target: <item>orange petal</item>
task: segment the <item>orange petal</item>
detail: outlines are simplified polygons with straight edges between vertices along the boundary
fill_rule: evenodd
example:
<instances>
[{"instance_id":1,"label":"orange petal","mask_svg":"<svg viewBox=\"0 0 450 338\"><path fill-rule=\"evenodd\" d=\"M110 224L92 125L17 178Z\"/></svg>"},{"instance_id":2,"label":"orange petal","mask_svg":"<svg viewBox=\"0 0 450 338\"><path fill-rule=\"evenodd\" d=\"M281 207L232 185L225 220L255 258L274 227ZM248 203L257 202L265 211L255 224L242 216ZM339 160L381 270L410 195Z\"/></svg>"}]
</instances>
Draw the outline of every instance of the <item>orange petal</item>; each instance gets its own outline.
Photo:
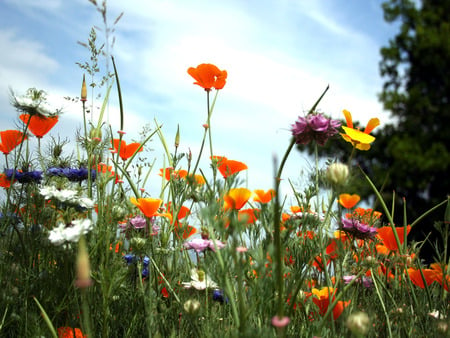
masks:
<instances>
[{"instance_id":1,"label":"orange petal","mask_svg":"<svg viewBox=\"0 0 450 338\"><path fill-rule=\"evenodd\" d=\"M398 250L398 248L392 228L389 226L385 226L378 229L378 238L382 240L382 244L390 250L393 251ZM399 238L400 244L403 244L404 240L404 227L396 227L395 229L397 233ZM411 227L409 224L407 227L407 234L409 234Z\"/></svg>"},{"instance_id":2,"label":"orange petal","mask_svg":"<svg viewBox=\"0 0 450 338\"><path fill-rule=\"evenodd\" d=\"M142 148L140 143L131 143L127 145L124 147L125 148L120 150L120 157L124 160L126 160L131 157L137 152L139 152L143 151L143 148ZM138 148L141 147L140 149Z\"/></svg>"},{"instance_id":3,"label":"orange petal","mask_svg":"<svg viewBox=\"0 0 450 338\"><path fill-rule=\"evenodd\" d=\"M347 126L347 127L352 128L353 128L352 117L351 113L348 111L344 109L343 112L344 115L346 120Z\"/></svg>"},{"instance_id":4,"label":"orange petal","mask_svg":"<svg viewBox=\"0 0 450 338\"><path fill-rule=\"evenodd\" d=\"M275 191L272 189L265 191L261 189L258 189L253 191L255 195L253 199L256 202L263 203L261 204L269 203L275 195Z\"/></svg>"},{"instance_id":5,"label":"orange petal","mask_svg":"<svg viewBox=\"0 0 450 338\"><path fill-rule=\"evenodd\" d=\"M0 132L1 141L0 146L0 151L1 151L6 155L8 154L18 145L26 138L22 132L17 130L8 130Z\"/></svg>"},{"instance_id":6,"label":"orange petal","mask_svg":"<svg viewBox=\"0 0 450 338\"><path fill-rule=\"evenodd\" d=\"M233 160L223 160L219 167L218 168L224 178L226 178L236 173L246 169L248 168L247 165L241 162Z\"/></svg>"},{"instance_id":7,"label":"orange petal","mask_svg":"<svg viewBox=\"0 0 450 338\"><path fill-rule=\"evenodd\" d=\"M59 121L57 116L48 117L41 115L35 115L31 116L28 114L22 114L18 117L26 124L28 124L28 128L36 137L41 138L51 130L55 125Z\"/></svg>"},{"instance_id":8,"label":"orange petal","mask_svg":"<svg viewBox=\"0 0 450 338\"><path fill-rule=\"evenodd\" d=\"M364 131L364 133L368 134L374 129L381 124L378 118L373 118L371 119L370 119Z\"/></svg>"},{"instance_id":9,"label":"orange petal","mask_svg":"<svg viewBox=\"0 0 450 338\"><path fill-rule=\"evenodd\" d=\"M246 204L251 195L251 191L249 189L243 188L233 188L235 189L230 189L228 193L224 196L225 205L225 209L230 209L230 208L234 209L239 210Z\"/></svg>"},{"instance_id":10,"label":"orange petal","mask_svg":"<svg viewBox=\"0 0 450 338\"><path fill-rule=\"evenodd\" d=\"M344 208L349 209L353 208L360 200L360 196L356 194L351 194L353 195L347 194L340 194L339 197L338 201Z\"/></svg>"},{"instance_id":11,"label":"orange petal","mask_svg":"<svg viewBox=\"0 0 450 338\"><path fill-rule=\"evenodd\" d=\"M162 202L162 200L161 199L153 198L139 198L137 199L131 196L130 201L136 206L137 206L146 217L154 217L157 212Z\"/></svg>"}]
</instances>

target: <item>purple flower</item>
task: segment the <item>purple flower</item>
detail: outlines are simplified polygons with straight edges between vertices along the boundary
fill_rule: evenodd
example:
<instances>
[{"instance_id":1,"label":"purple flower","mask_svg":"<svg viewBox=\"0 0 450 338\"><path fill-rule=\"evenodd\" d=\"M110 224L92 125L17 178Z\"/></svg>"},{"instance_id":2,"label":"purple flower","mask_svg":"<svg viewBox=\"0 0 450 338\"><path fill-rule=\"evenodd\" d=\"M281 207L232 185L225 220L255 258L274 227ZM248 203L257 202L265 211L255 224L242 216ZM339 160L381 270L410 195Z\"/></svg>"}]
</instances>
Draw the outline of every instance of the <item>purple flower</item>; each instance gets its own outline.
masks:
<instances>
[{"instance_id":1,"label":"purple flower","mask_svg":"<svg viewBox=\"0 0 450 338\"><path fill-rule=\"evenodd\" d=\"M129 219L129 221L130 225L134 227L134 229L142 229L147 227L146 219L139 215L136 216L136 217Z\"/></svg>"},{"instance_id":2,"label":"purple flower","mask_svg":"<svg viewBox=\"0 0 450 338\"><path fill-rule=\"evenodd\" d=\"M311 114L306 117L299 117L297 121L291 126L291 130L297 144L307 144L314 140L320 145L323 146L330 137L335 135L338 133L337 129L342 124L338 121L326 117L320 113L316 114Z\"/></svg>"},{"instance_id":3,"label":"purple flower","mask_svg":"<svg viewBox=\"0 0 450 338\"><path fill-rule=\"evenodd\" d=\"M196 251L197 253L202 252L207 248L209 247L211 241L200 238L197 238L183 244L184 247L188 249L192 249Z\"/></svg>"},{"instance_id":4,"label":"purple flower","mask_svg":"<svg viewBox=\"0 0 450 338\"><path fill-rule=\"evenodd\" d=\"M198 238L197 238L183 244L185 248L194 250L198 253L203 251L209 248L211 250L215 252L217 247L219 250L226 246L225 245L225 244L218 240L213 240Z\"/></svg>"},{"instance_id":5,"label":"purple flower","mask_svg":"<svg viewBox=\"0 0 450 338\"><path fill-rule=\"evenodd\" d=\"M322 115L320 114L316 114L318 115L308 115L307 119L309 125L313 131L318 132L323 132L327 131L330 123L330 120L326 118Z\"/></svg>"},{"instance_id":6,"label":"purple flower","mask_svg":"<svg viewBox=\"0 0 450 338\"><path fill-rule=\"evenodd\" d=\"M343 223L342 229L348 233L352 234L355 237L361 239L374 239L377 234L377 229L354 219L343 218L342 221L342 225Z\"/></svg>"},{"instance_id":7,"label":"purple flower","mask_svg":"<svg viewBox=\"0 0 450 338\"><path fill-rule=\"evenodd\" d=\"M346 276L343 276L343 280L346 285L350 283L354 280L356 279L356 281L354 282L362 284L364 287L369 288L373 286L373 282L371 278L366 276L364 276L361 278L356 278L356 276L354 275L350 275Z\"/></svg>"}]
</instances>

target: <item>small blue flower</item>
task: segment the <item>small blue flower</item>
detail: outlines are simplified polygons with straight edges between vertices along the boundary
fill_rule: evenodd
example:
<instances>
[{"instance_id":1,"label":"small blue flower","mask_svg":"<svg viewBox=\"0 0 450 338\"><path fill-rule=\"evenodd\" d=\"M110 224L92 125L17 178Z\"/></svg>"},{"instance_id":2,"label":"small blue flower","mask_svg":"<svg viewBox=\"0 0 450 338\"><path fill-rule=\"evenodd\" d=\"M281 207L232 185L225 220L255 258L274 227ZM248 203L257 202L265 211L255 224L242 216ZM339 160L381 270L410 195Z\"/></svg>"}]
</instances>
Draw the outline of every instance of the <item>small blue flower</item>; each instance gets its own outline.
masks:
<instances>
[{"instance_id":1,"label":"small blue flower","mask_svg":"<svg viewBox=\"0 0 450 338\"><path fill-rule=\"evenodd\" d=\"M224 297L224 295L223 290L217 289L216 288L213 292L213 296L212 299L221 303L228 303L228 298Z\"/></svg>"},{"instance_id":2,"label":"small blue flower","mask_svg":"<svg viewBox=\"0 0 450 338\"><path fill-rule=\"evenodd\" d=\"M24 172L12 169L5 169L4 173L7 177L7 178L11 180L14 175L14 177L15 181L16 180L20 183L29 183L34 182L39 183L42 179L42 171L37 170L35 171L26 171Z\"/></svg>"},{"instance_id":3,"label":"small blue flower","mask_svg":"<svg viewBox=\"0 0 450 338\"><path fill-rule=\"evenodd\" d=\"M135 256L131 254L127 254L123 256L124 259L128 265L132 264L134 262L135 258Z\"/></svg>"},{"instance_id":4,"label":"small blue flower","mask_svg":"<svg viewBox=\"0 0 450 338\"><path fill-rule=\"evenodd\" d=\"M65 177L70 181L76 182L80 182L88 178L88 169L86 168L61 168L54 167L47 169L47 175L52 176ZM95 180L96 176L96 172L93 168L91 171L91 176L92 180Z\"/></svg>"}]
</instances>

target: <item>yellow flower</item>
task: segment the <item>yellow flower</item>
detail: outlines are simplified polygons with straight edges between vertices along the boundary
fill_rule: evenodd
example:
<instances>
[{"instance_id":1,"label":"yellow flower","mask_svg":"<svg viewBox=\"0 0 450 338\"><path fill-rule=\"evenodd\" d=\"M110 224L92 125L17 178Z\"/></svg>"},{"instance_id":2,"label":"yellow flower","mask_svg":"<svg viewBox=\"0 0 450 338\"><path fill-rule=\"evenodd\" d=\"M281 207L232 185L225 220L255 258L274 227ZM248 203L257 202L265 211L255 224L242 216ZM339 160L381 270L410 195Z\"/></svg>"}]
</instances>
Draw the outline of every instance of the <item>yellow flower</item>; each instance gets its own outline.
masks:
<instances>
[{"instance_id":1,"label":"yellow flower","mask_svg":"<svg viewBox=\"0 0 450 338\"><path fill-rule=\"evenodd\" d=\"M342 110L344 115L347 123L347 127L343 126L342 127L346 133L341 133L341 136L348 142L352 143L353 146L360 150L370 150L370 144L375 140L375 136L369 135L371 131L377 127L380 123L378 118L374 118L370 119L364 131L363 132L357 129L353 129L352 117L350 112L346 110Z\"/></svg>"}]
</instances>

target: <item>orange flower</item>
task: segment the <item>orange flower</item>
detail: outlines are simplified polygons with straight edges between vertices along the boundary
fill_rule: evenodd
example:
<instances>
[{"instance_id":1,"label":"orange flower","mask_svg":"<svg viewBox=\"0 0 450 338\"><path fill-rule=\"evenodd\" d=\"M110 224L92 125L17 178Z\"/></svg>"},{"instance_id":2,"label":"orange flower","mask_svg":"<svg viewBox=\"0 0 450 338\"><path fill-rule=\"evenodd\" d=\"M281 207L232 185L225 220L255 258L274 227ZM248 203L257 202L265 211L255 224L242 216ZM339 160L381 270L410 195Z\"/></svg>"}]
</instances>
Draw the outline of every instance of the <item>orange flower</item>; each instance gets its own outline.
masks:
<instances>
[{"instance_id":1,"label":"orange flower","mask_svg":"<svg viewBox=\"0 0 450 338\"><path fill-rule=\"evenodd\" d=\"M1 151L6 155L7 155L18 145L26 138L22 132L17 130L7 130L5 131L1 131L0 134L1 140L0 147L0 151Z\"/></svg>"},{"instance_id":2,"label":"orange flower","mask_svg":"<svg viewBox=\"0 0 450 338\"><path fill-rule=\"evenodd\" d=\"M322 316L326 314L328 310L330 304L332 304L335 298L336 289L332 288L325 287L319 290L320 289L312 288L312 293L314 297L312 299L315 304L319 307L319 314ZM332 310L333 314L333 319L335 320L341 315L343 311L350 303L350 301L338 301Z\"/></svg>"},{"instance_id":3,"label":"orange flower","mask_svg":"<svg viewBox=\"0 0 450 338\"><path fill-rule=\"evenodd\" d=\"M247 209L239 210L238 215L238 220L244 222L245 220L246 224L254 224L258 218L259 216L260 209L248 208L250 209Z\"/></svg>"},{"instance_id":4,"label":"orange flower","mask_svg":"<svg viewBox=\"0 0 450 338\"><path fill-rule=\"evenodd\" d=\"M143 149L140 143L131 143L127 145L125 141L118 139L114 139L113 142L114 150L119 153L119 155L124 161L131 157L137 152L141 152ZM120 146L120 153L119 150L119 144Z\"/></svg>"},{"instance_id":5,"label":"orange flower","mask_svg":"<svg viewBox=\"0 0 450 338\"><path fill-rule=\"evenodd\" d=\"M444 266L444 270L443 272L442 265L438 263L432 263L430 265L432 272L433 277L435 281L436 281L441 285L443 286L446 291L449 291L450 283L450 275L445 274L445 279L444 276L444 271L448 271L448 266Z\"/></svg>"},{"instance_id":6,"label":"orange flower","mask_svg":"<svg viewBox=\"0 0 450 338\"><path fill-rule=\"evenodd\" d=\"M347 194L340 194L339 197L338 201L344 208L349 209L353 208L360 200L360 196L356 194L351 194L353 195Z\"/></svg>"},{"instance_id":7,"label":"orange flower","mask_svg":"<svg viewBox=\"0 0 450 338\"><path fill-rule=\"evenodd\" d=\"M22 114L18 117L24 122L22 123L28 124L28 128L37 138L41 138L51 130L55 125L58 121L58 116L51 116L49 117L42 115L37 114L37 115Z\"/></svg>"},{"instance_id":8,"label":"orange flower","mask_svg":"<svg viewBox=\"0 0 450 338\"><path fill-rule=\"evenodd\" d=\"M11 181L7 178L6 174L2 173L0 175L0 187L7 188L9 188L11 185Z\"/></svg>"},{"instance_id":9,"label":"orange flower","mask_svg":"<svg viewBox=\"0 0 450 338\"><path fill-rule=\"evenodd\" d=\"M158 211L162 203L162 199L152 198L139 198L137 199L133 197L130 198L131 203L138 207L143 214L147 217L162 216L169 218L170 221L172 221L172 215L169 213L158 213Z\"/></svg>"},{"instance_id":10,"label":"orange flower","mask_svg":"<svg viewBox=\"0 0 450 338\"><path fill-rule=\"evenodd\" d=\"M368 134L380 124L380 123L378 118L374 118L370 119L364 131L364 132L353 128L352 117L351 113L347 110L343 110L344 115L347 123L347 127L343 126L341 127L345 130L345 134L341 133L341 135L345 141L352 143L353 146L360 150L370 150L370 145L376 138Z\"/></svg>"},{"instance_id":11,"label":"orange flower","mask_svg":"<svg viewBox=\"0 0 450 338\"><path fill-rule=\"evenodd\" d=\"M425 288L424 281L421 274L419 269L412 268L408 268L407 271L410 278L413 283L417 286L423 289ZM428 286L432 284L435 280L434 270L430 269L422 269L422 272L426 282Z\"/></svg>"},{"instance_id":12,"label":"orange flower","mask_svg":"<svg viewBox=\"0 0 450 338\"><path fill-rule=\"evenodd\" d=\"M81 329L77 328L67 327L60 327L57 329L58 337L59 338L86 338L87 336L82 333Z\"/></svg>"},{"instance_id":13,"label":"orange flower","mask_svg":"<svg viewBox=\"0 0 450 338\"><path fill-rule=\"evenodd\" d=\"M272 189L265 191L261 189L253 190L254 194L253 200L262 204L269 203L275 195L275 191Z\"/></svg>"},{"instance_id":14,"label":"orange flower","mask_svg":"<svg viewBox=\"0 0 450 338\"><path fill-rule=\"evenodd\" d=\"M377 245L377 252L385 252L387 248L390 251L394 251L398 250L397 242L396 241L395 236L391 227L389 226L385 226L378 229L377 237L382 241L381 247L378 247L381 245ZM400 244L403 244L404 240L404 227L397 227L395 228L399 238ZM407 227L407 234L409 234L411 227L409 224Z\"/></svg>"},{"instance_id":15,"label":"orange flower","mask_svg":"<svg viewBox=\"0 0 450 338\"><path fill-rule=\"evenodd\" d=\"M199 85L207 91L210 91L212 87L217 90L222 89L225 85L227 77L227 71L222 71L216 66L212 64L199 64L196 68L190 67L187 72L196 80L195 84Z\"/></svg>"},{"instance_id":16,"label":"orange flower","mask_svg":"<svg viewBox=\"0 0 450 338\"><path fill-rule=\"evenodd\" d=\"M232 209L239 210L246 204L249 199L251 195L251 191L249 189L243 188L233 188L235 189L230 189L226 195L224 197L224 206L225 210Z\"/></svg>"},{"instance_id":17,"label":"orange flower","mask_svg":"<svg viewBox=\"0 0 450 338\"><path fill-rule=\"evenodd\" d=\"M232 175L243 170L244 170L248 169L247 165L242 162L227 159L226 157L215 156L211 159L214 161L217 161L217 167L220 172L224 178L230 177Z\"/></svg>"}]
</instances>

